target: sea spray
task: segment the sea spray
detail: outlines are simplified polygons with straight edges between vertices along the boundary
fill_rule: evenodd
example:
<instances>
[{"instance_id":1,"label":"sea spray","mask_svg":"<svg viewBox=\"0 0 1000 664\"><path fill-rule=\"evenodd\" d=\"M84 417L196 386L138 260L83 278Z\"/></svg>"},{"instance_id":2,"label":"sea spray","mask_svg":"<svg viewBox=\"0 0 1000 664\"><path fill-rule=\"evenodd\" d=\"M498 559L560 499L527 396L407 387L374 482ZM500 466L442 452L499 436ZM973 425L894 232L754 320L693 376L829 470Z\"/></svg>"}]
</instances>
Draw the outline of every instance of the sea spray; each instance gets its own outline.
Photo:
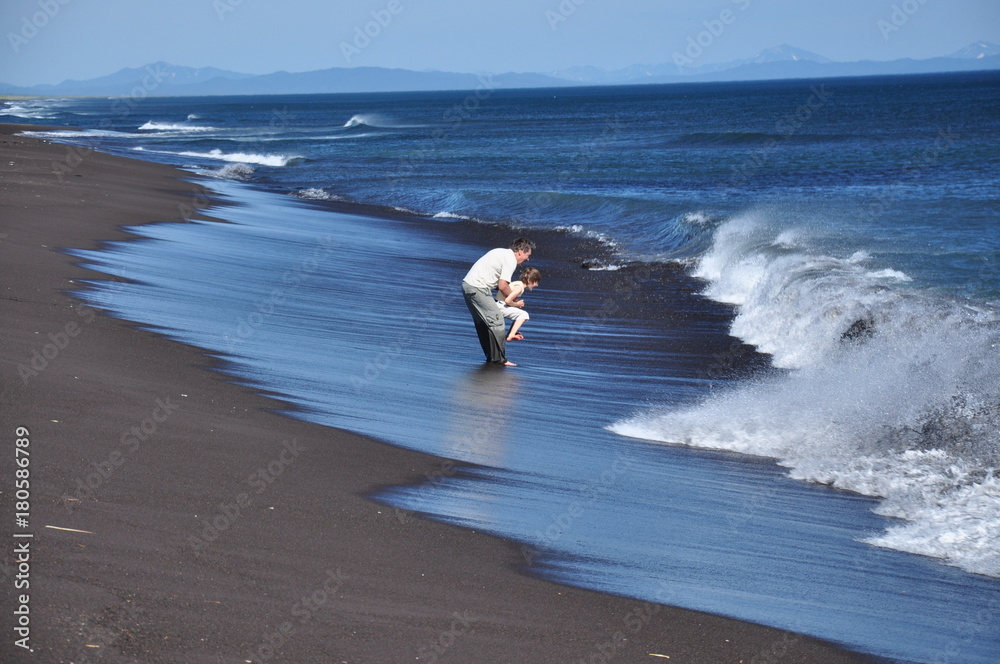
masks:
<instances>
[{"instance_id":1,"label":"sea spray","mask_svg":"<svg viewBox=\"0 0 1000 664\"><path fill-rule=\"evenodd\" d=\"M776 458L796 478L884 498L878 512L907 522L867 541L877 545L939 557L972 572L1000 577L1000 493L995 475L1000 463L1000 316L994 308L895 286L907 280L897 270L872 268L863 251L842 258L810 252L807 236L768 222L762 213L732 219L717 230L715 243L695 271L707 282L706 295L739 306L731 333L773 356L773 364L789 370L782 375L735 387L686 410L652 410L609 427L620 434L670 443L729 450Z\"/></svg>"}]
</instances>

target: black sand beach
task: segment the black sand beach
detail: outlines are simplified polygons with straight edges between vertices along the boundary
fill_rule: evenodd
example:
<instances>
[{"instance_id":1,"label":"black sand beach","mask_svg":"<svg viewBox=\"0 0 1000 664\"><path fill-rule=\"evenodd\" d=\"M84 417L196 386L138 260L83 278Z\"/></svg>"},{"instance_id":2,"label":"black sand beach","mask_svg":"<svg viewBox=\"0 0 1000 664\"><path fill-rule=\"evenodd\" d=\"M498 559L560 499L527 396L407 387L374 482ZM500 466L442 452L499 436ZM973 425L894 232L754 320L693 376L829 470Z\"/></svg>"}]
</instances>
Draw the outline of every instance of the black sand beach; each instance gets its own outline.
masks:
<instances>
[{"instance_id":1,"label":"black sand beach","mask_svg":"<svg viewBox=\"0 0 1000 664\"><path fill-rule=\"evenodd\" d=\"M283 404L227 382L204 353L106 316L73 298L74 280L108 278L77 266L61 248L98 248L101 242L128 238L120 226L180 221L207 200L208 192L182 171L13 135L26 127L0 124L2 206L3 406L7 441L3 457L4 535L2 660L22 662L557 662L816 663L873 661L807 637L729 619L557 585L521 573L518 547L500 539L398 513L363 497L379 487L421 480L450 466L447 461L276 414ZM30 508L27 525L15 525L14 485L17 427L29 432Z\"/></svg>"}]
</instances>

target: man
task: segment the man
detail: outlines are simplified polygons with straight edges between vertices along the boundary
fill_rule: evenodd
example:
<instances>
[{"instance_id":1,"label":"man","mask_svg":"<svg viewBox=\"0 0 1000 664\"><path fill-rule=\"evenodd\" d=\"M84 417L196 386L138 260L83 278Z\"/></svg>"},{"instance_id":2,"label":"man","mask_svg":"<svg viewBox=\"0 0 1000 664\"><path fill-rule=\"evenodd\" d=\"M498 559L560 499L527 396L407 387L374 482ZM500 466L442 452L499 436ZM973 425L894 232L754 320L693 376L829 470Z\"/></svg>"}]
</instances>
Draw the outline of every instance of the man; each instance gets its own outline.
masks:
<instances>
[{"instance_id":1,"label":"man","mask_svg":"<svg viewBox=\"0 0 1000 664\"><path fill-rule=\"evenodd\" d=\"M499 291L499 299L504 300L510 293L510 286L515 268L528 260L535 245L525 238L517 238L508 249L496 248L486 253L472 266L462 282L462 288L466 303L472 315L479 340L488 362L503 366L517 366L506 359L505 350L506 332L503 314L491 292L495 289ZM525 306L522 300L518 305Z\"/></svg>"}]
</instances>

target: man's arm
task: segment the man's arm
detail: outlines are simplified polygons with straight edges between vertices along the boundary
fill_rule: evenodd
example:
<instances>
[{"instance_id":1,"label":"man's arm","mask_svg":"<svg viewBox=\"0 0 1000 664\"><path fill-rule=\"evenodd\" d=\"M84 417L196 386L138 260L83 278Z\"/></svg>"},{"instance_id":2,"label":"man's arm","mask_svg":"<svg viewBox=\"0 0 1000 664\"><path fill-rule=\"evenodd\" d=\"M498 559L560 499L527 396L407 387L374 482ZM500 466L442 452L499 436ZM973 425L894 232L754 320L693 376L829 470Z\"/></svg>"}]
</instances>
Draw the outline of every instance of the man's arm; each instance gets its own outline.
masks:
<instances>
[{"instance_id":1,"label":"man's arm","mask_svg":"<svg viewBox=\"0 0 1000 664\"><path fill-rule=\"evenodd\" d=\"M498 293L500 294L503 301L506 301L506 299L511 293L510 282L503 279L498 280Z\"/></svg>"},{"instance_id":2,"label":"man's arm","mask_svg":"<svg viewBox=\"0 0 1000 664\"><path fill-rule=\"evenodd\" d=\"M502 279L498 283L498 292L502 297L504 303L510 306L518 308L523 308L524 304L523 300L516 300L521 291L515 292L516 289L511 289L510 283Z\"/></svg>"}]
</instances>

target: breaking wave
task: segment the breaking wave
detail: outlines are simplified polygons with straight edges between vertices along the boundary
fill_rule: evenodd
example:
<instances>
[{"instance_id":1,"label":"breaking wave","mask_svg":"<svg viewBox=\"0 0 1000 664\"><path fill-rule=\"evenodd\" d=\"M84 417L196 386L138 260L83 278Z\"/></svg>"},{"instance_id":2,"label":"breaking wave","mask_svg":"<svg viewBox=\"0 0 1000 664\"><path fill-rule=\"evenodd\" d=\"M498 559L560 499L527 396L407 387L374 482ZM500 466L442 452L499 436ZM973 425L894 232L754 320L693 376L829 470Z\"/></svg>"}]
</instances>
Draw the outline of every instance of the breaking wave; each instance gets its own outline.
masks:
<instances>
[{"instance_id":1,"label":"breaking wave","mask_svg":"<svg viewBox=\"0 0 1000 664\"><path fill-rule=\"evenodd\" d=\"M788 371L716 394L699 405L681 410L655 408L610 426L618 434L675 444L727 450L776 458L796 478L883 498L877 512L902 521L865 541L875 545L936 557L971 572L1000 577L1000 324L1000 312L993 304L968 302L912 288L906 275L895 269L870 265L872 259L862 250L841 258L812 251L807 237L792 230L774 228L757 216L729 219L717 229L713 245L696 266L695 274L706 281L706 296L739 307L730 333L771 356L773 364Z\"/></svg>"},{"instance_id":2,"label":"breaking wave","mask_svg":"<svg viewBox=\"0 0 1000 664\"><path fill-rule=\"evenodd\" d=\"M294 155L277 155L246 153L225 153L218 149L214 149L209 152L202 152L186 151L177 153L181 156L241 163L280 167L291 165L302 161L305 157Z\"/></svg>"}]
</instances>

